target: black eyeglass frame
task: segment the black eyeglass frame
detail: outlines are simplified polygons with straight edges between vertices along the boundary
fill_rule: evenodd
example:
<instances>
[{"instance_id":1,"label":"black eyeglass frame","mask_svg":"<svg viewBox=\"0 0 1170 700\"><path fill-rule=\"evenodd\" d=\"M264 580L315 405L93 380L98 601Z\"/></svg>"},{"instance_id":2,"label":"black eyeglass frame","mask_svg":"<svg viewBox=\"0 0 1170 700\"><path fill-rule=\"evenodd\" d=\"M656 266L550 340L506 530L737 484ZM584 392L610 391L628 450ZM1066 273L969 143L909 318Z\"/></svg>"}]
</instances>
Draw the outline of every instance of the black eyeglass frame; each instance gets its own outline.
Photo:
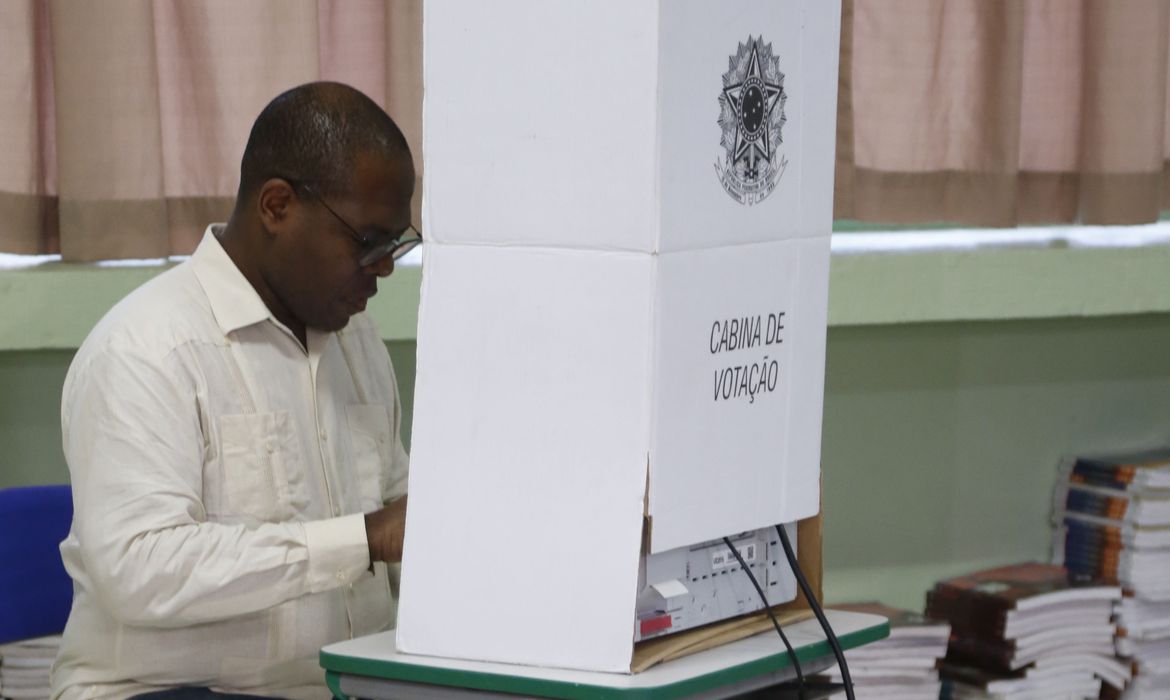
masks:
<instances>
[{"instance_id":1,"label":"black eyeglass frame","mask_svg":"<svg viewBox=\"0 0 1170 700\"><path fill-rule=\"evenodd\" d=\"M346 230L363 249L357 261L360 267L375 265L389 255L395 262L423 242L422 233L412 223L396 237L379 243L371 243L369 237L362 234L331 207L319 193L308 183L290 178L282 178L296 190L302 190L322 205ZM412 231L416 235L403 239L403 235Z\"/></svg>"}]
</instances>

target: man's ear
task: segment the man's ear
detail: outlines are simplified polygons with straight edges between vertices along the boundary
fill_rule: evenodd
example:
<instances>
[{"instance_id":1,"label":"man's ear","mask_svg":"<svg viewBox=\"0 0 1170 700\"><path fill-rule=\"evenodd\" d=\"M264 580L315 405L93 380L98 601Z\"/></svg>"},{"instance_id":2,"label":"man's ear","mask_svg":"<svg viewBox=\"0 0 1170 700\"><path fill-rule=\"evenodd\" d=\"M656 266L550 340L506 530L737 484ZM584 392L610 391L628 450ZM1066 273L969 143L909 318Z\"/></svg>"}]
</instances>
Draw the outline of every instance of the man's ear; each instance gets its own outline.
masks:
<instances>
[{"instance_id":1,"label":"man's ear","mask_svg":"<svg viewBox=\"0 0 1170 700\"><path fill-rule=\"evenodd\" d=\"M265 230L271 233L278 233L287 229L290 218L294 213L299 201L291 186L286 180L279 178L273 178L264 182L259 189L256 202L258 215Z\"/></svg>"}]
</instances>

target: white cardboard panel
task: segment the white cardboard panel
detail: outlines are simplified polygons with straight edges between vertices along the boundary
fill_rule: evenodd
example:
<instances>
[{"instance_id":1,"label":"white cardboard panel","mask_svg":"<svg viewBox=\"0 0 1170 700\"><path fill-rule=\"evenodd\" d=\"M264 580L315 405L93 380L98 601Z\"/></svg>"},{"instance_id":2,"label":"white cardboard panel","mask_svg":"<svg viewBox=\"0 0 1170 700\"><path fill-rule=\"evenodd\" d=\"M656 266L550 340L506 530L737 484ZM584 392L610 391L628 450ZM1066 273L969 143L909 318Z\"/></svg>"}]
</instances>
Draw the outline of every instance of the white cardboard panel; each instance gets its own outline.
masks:
<instances>
[{"instance_id":1,"label":"white cardboard panel","mask_svg":"<svg viewBox=\"0 0 1170 700\"><path fill-rule=\"evenodd\" d=\"M434 242L516 244L652 251L657 223L655 155L656 134L657 2L606 0L549 2L545 0L428 0L424 5L424 138L427 235Z\"/></svg>"},{"instance_id":2,"label":"white cardboard panel","mask_svg":"<svg viewBox=\"0 0 1170 700\"><path fill-rule=\"evenodd\" d=\"M805 57L802 39L806 0L774 0L770 2L675 0L660 5L659 81L661 231L658 249L663 252L778 240L810 234L809 226L802 226L802 176L806 157L801 147L806 121L805 110L833 101L836 76L829 92L806 74L832 51L835 65L835 45L814 46L815 54ZM786 121L777 129L781 142L770 138L757 149L748 148L747 155L755 154L761 171L775 163L777 176L770 180L774 189L759 202L745 206L724 188L719 170L726 167L728 155L720 123L725 73L734 80L739 74L729 64L750 57L749 39L762 39L757 65L767 84L783 86L782 97L764 105L767 115L783 114ZM827 158L813 151L808 157L832 163L831 149ZM783 78L767 77L770 70L778 69ZM773 159L765 166L764 146ZM829 219L818 223L827 232ZM832 130L835 117L827 125Z\"/></svg>"},{"instance_id":3,"label":"white cardboard panel","mask_svg":"<svg viewBox=\"0 0 1170 700\"><path fill-rule=\"evenodd\" d=\"M407 653L591 670L628 671L648 460L653 552L817 513L840 0L558 0L429 0L424 6L424 128L426 250L420 321L409 514L397 646ZM783 173L767 197L736 201L720 179L724 76L742 63L753 38L784 75ZM757 396L715 395L719 370L761 362L776 359L775 381ZM712 322L760 317L760 344L711 350ZM784 310L783 343L767 343L769 316Z\"/></svg>"},{"instance_id":4,"label":"white cardboard panel","mask_svg":"<svg viewBox=\"0 0 1170 700\"><path fill-rule=\"evenodd\" d=\"M429 0L424 9L425 131L428 238L441 242L666 251L785 239L828 225L825 212L831 209L839 0L619 2L615 0L583 2ZM784 101L773 109L785 115L779 143L769 143L781 173L768 197L750 207L738 203L725 191L715 167L724 160L719 98L730 62L751 37L763 40L783 73ZM811 175L817 184L802 184Z\"/></svg>"},{"instance_id":5,"label":"white cardboard panel","mask_svg":"<svg viewBox=\"0 0 1170 700\"><path fill-rule=\"evenodd\" d=\"M421 304L409 505L397 640L399 650L410 653L594 670L629 671L648 446L652 255L427 244Z\"/></svg>"},{"instance_id":6,"label":"white cardboard panel","mask_svg":"<svg viewBox=\"0 0 1170 700\"><path fill-rule=\"evenodd\" d=\"M659 255L656 295L655 384L649 509L653 520L651 548L656 553L733 533L806 517L818 511L819 456L829 251L827 236L779 242Z\"/></svg>"}]
</instances>

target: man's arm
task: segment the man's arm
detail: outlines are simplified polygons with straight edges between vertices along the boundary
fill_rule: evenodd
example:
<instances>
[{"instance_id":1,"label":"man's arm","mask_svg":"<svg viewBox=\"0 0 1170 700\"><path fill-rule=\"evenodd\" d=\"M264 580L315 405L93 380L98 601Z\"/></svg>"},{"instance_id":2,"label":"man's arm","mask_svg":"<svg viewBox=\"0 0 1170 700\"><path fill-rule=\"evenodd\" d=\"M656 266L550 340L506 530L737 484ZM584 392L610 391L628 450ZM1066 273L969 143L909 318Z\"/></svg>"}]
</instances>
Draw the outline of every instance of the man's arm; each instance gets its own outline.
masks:
<instances>
[{"instance_id":1,"label":"man's arm","mask_svg":"<svg viewBox=\"0 0 1170 700\"><path fill-rule=\"evenodd\" d=\"M205 441L196 398L198 387L171 358L153 359L132 348L98 351L67 388L63 410L64 447L72 478L75 506L74 528L85 578L111 613L124 622L146 626L172 627L222 619L259 611L300 596L342 586L368 574L369 551L361 514L316 521L245 524L208 523L202 500Z\"/></svg>"},{"instance_id":2,"label":"man's arm","mask_svg":"<svg viewBox=\"0 0 1170 700\"><path fill-rule=\"evenodd\" d=\"M403 496L382 509L365 515L366 538L368 542L370 561L400 562L402 557L407 501L407 496Z\"/></svg>"}]
</instances>

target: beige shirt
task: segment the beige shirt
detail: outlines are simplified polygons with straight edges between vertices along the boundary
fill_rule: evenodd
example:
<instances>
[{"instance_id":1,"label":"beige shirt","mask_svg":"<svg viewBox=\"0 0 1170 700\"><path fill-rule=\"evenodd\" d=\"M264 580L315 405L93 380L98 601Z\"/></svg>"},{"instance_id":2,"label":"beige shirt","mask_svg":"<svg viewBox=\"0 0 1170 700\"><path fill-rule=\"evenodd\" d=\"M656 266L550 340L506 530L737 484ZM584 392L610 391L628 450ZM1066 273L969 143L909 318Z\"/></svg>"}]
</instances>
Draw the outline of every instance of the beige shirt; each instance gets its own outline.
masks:
<instances>
[{"instance_id":1,"label":"beige shirt","mask_svg":"<svg viewBox=\"0 0 1170 700\"><path fill-rule=\"evenodd\" d=\"M176 685L198 685L226 691L286 697L329 697L317 656L321 645L393 626L397 568L378 564L371 574L363 515L406 492L407 458L399 437L400 407L388 351L368 318L360 313L340 333L307 332L308 351L272 315L209 229L193 257L142 286L113 308L89 335L70 366L62 399L63 444L72 479L75 512L71 532L60 548L66 568L74 580L75 599L53 675L53 698L120 698Z\"/></svg>"}]
</instances>

